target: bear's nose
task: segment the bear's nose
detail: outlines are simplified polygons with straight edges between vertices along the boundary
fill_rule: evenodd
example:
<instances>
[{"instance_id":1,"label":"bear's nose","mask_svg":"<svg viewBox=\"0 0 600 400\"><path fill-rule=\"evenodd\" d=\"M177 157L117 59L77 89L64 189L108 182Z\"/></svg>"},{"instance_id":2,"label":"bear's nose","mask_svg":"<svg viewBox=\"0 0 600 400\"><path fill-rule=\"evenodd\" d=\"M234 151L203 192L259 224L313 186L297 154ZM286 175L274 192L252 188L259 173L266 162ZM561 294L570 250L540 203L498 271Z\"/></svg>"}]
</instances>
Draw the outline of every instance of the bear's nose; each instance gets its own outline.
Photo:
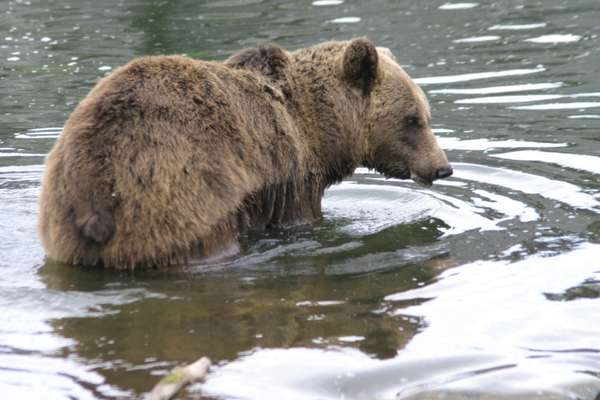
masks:
<instances>
[{"instance_id":1,"label":"bear's nose","mask_svg":"<svg viewBox=\"0 0 600 400\"><path fill-rule=\"evenodd\" d=\"M453 173L453 169L451 165L450 164L446 164L437 169L435 175L436 179L441 179L446 178L452 175Z\"/></svg>"}]
</instances>

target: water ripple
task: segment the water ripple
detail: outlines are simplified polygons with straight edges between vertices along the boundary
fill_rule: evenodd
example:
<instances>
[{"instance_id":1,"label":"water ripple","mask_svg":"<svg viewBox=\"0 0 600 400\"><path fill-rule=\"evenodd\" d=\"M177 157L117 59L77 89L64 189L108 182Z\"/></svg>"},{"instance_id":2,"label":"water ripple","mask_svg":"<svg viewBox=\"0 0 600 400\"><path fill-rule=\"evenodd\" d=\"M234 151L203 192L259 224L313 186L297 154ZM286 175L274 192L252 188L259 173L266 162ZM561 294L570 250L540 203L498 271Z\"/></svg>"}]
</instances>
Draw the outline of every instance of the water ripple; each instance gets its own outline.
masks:
<instances>
[{"instance_id":1,"label":"water ripple","mask_svg":"<svg viewBox=\"0 0 600 400\"><path fill-rule=\"evenodd\" d=\"M542 67L532 69L518 69L501 71L497 71L477 73L473 73L450 76L432 77L425 77L413 79L414 82L420 85L423 84L437 84L461 82L483 79L487 79L510 76L523 75L532 74L545 71L546 69Z\"/></svg>"},{"instance_id":2,"label":"water ripple","mask_svg":"<svg viewBox=\"0 0 600 400\"><path fill-rule=\"evenodd\" d=\"M503 37L499 36L480 36L478 37L470 37L461 39L453 40L454 43L466 43L479 42L492 41L499 40Z\"/></svg>"},{"instance_id":3,"label":"water ripple","mask_svg":"<svg viewBox=\"0 0 600 400\"><path fill-rule=\"evenodd\" d=\"M239 7L258 4L263 2L265 0L221 0L223 1L219 1L208 3L201 6L205 7Z\"/></svg>"},{"instance_id":4,"label":"water ripple","mask_svg":"<svg viewBox=\"0 0 600 400\"><path fill-rule=\"evenodd\" d=\"M546 198L565 203L577 208L588 209L592 209L600 206L600 202L592 196L582 192L578 186L565 182L522 172L473 164L461 163L453 163L456 172L455 177L468 180L487 183L500 186L530 194L536 194Z\"/></svg>"},{"instance_id":5,"label":"water ripple","mask_svg":"<svg viewBox=\"0 0 600 400\"><path fill-rule=\"evenodd\" d=\"M567 117L570 119L600 119L600 115L575 115Z\"/></svg>"},{"instance_id":6,"label":"water ripple","mask_svg":"<svg viewBox=\"0 0 600 400\"><path fill-rule=\"evenodd\" d=\"M44 157L48 154L25 153L13 152L5 152L7 153L0 152L0 158L17 157Z\"/></svg>"},{"instance_id":7,"label":"water ripple","mask_svg":"<svg viewBox=\"0 0 600 400\"><path fill-rule=\"evenodd\" d=\"M490 104L509 103L532 102L552 100L567 98L596 97L600 97L600 93L580 93L582 94L563 95L559 94L543 95L523 95L501 96L485 97L469 99L464 99L456 100L455 103L464 104Z\"/></svg>"},{"instance_id":8,"label":"water ripple","mask_svg":"<svg viewBox=\"0 0 600 400\"><path fill-rule=\"evenodd\" d=\"M46 128L31 129L24 133L14 135L16 139L35 139L44 138L55 139L59 137L63 130L63 127L49 127Z\"/></svg>"},{"instance_id":9,"label":"water ripple","mask_svg":"<svg viewBox=\"0 0 600 400\"><path fill-rule=\"evenodd\" d=\"M438 7L438 9L443 10L461 10L473 8L478 6L480 4L478 3L447 3Z\"/></svg>"},{"instance_id":10,"label":"water ripple","mask_svg":"<svg viewBox=\"0 0 600 400\"><path fill-rule=\"evenodd\" d=\"M491 27L488 28L488 30L524 30L535 29L545 27L548 25L545 23L536 23L534 24L510 25L495 25Z\"/></svg>"},{"instance_id":11,"label":"water ripple","mask_svg":"<svg viewBox=\"0 0 600 400\"><path fill-rule=\"evenodd\" d=\"M429 93L434 94L487 94L502 93L524 91L528 91L549 89L553 89L561 87L565 84L561 82L556 82L554 83L548 83L526 84L490 87L484 88L462 89L446 89L430 90Z\"/></svg>"},{"instance_id":12,"label":"water ripple","mask_svg":"<svg viewBox=\"0 0 600 400\"><path fill-rule=\"evenodd\" d=\"M339 5L343 3L345 1L341 0L319 0L317 1L313 1L312 4L314 6L322 6Z\"/></svg>"},{"instance_id":13,"label":"water ripple","mask_svg":"<svg viewBox=\"0 0 600 400\"><path fill-rule=\"evenodd\" d=\"M444 150L467 150L486 151L497 148L544 148L565 147L569 145L565 143L557 143L535 142L523 141L511 139L502 141L500 140L479 139L461 140L460 138L452 137L442 137L437 139L437 141Z\"/></svg>"},{"instance_id":14,"label":"water ripple","mask_svg":"<svg viewBox=\"0 0 600 400\"><path fill-rule=\"evenodd\" d=\"M357 17L344 17L340 18L334 19L329 22L333 23L356 23L361 21L361 18Z\"/></svg>"},{"instance_id":15,"label":"water ripple","mask_svg":"<svg viewBox=\"0 0 600 400\"><path fill-rule=\"evenodd\" d=\"M597 261L600 252L600 245L581 245L579 250L552 258L534 257L515 263L481 261L461 266L443 273L436 284L386 296L387 301L402 301L418 298L433 298L434 300L409 308L401 308L396 311L404 315L426 316L433 322L425 333L416 337L409 345L409 349L421 347L426 353L442 351L448 340L454 343L467 343L475 348L481 346L489 350L501 351L506 348L538 348L544 345L547 350L569 350L578 341L578 348L598 349L597 328L585 322L583 310L591 311L595 305L594 301L563 302L557 307L555 302L548 301L543 294L560 292L577 285L593 276L598 276ZM565 325L577 327L578 340L571 341L574 333L564 329ZM429 336L437 338L444 337L445 341L430 340ZM475 321L470 315L480 315L482 319ZM457 327L470 326L469 333ZM538 340L542 337L546 338L543 345ZM557 320L564 322L559 325L555 324ZM493 289L489 282L495 282Z\"/></svg>"},{"instance_id":16,"label":"water ripple","mask_svg":"<svg viewBox=\"0 0 600 400\"><path fill-rule=\"evenodd\" d=\"M346 234L361 235L375 233L389 227L422 219L430 215L437 209L441 208L442 204L435 198L421 192L395 186L373 185L368 185L345 181L328 189L322 202L323 209L325 216L331 218L346 219L352 222L341 228Z\"/></svg>"},{"instance_id":17,"label":"water ripple","mask_svg":"<svg viewBox=\"0 0 600 400\"><path fill-rule=\"evenodd\" d=\"M203 20L222 20L243 19L251 19L256 18L261 16L261 13L255 12L245 12L247 13L239 12L235 12L233 13L225 13L219 14L215 13L211 14L203 14L197 18Z\"/></svg>"},{"instance_id":18,"label":"water ripple","mask_svg":"<svg viewBox=\"0 0 600 400\"><path fill-rule=\"evenodd\" d=\"M490 155L493 157L512 160L525 161L533 161L542 162L560 165L564 167L591 172L596 174L600 174L600 157L586 155L536 151L531 150L521 151Z\"/></svg>"},{"instance_id":19,"label":"water ripple","mask_svg":"<svg viewBox=\"0 0 600 400\"><path fill-rule=\"evenodd\" d=\"M576 102L572 103L556 103L535 105L523 106L516 106L510 107L511 109L522 110L552 110L575 109L580 109L595 108L600 107L600 102Z\"/></svg>"},{"instance_id":20,"label":"water ripple","mask_svg":"<svg viewBox=\"0 0 600 400\"><path fill-rule=\"evenodd\" d=\"M44 169L44 165L40 164L35 165L17 166L12 166L0 167L0 185L4 184L8 182L41 182Z\"/></svg>"},{"instance_id":21,"label":"water ripple","mask_svg":"<svg viewBox=\"0 0 600 400\"><path fill-rule=\"evenodd\" d=\"M523 40L526 42L541 43L567 43L580 41L583 37L579 35L567 34L563 35L559 34L554 35L546 35L534 38L527 39Z\"/></svg>"}]
</instances>

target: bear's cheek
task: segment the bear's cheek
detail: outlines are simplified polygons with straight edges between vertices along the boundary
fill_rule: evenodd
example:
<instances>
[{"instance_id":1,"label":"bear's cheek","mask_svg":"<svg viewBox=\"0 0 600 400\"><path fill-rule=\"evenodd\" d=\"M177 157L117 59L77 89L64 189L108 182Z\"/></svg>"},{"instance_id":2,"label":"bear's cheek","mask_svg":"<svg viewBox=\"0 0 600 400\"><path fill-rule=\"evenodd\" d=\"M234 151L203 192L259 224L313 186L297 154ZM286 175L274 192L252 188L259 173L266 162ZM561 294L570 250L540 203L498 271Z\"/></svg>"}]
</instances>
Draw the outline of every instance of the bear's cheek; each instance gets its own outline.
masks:
<instances>
[{"instance_id":1,"label":"bear's cheek","mask_svg":"<svg viewBox=\"0 0 600 400\"><path fill-rule=\"evenodd\" d=\"M409 129L383 142L380 142L377 148L375 159L381 173L388 178L405 179L411 179L425 187L430 187L434 179L435 171L438 167L438 153L442 150L438 148L437 143L433 143L425 132L421 132L421 129Z\"/></svg>"},{"instance_id":2,"label":"bear's cheek","mask_svg":"<svg viewBox=\"0 0 600 400\"><path fill-rule=\"evenodd\" d=\"M408 160L409 156L408 148L400 140L396 139L397 140L381 142L376 148L373 159L375 169L387 178L408 179L411 177L411 173Z\"/></svg>"}]
</instances>

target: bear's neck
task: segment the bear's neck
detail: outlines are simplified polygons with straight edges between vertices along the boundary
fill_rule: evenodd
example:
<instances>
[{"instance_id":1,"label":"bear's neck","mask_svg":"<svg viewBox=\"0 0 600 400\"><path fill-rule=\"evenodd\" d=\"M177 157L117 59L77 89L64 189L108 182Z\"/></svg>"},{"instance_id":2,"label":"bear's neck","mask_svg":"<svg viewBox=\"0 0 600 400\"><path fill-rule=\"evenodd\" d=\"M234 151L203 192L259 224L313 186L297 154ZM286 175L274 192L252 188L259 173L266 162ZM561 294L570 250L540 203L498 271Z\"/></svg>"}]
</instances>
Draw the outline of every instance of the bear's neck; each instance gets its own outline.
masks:
<instances>
[{"instance_id":1,"label":"bear's neck","mask_svg":"<svg viewBox=\"0 0 600 400\"><path fill-rule=\"evenodd\" d=\"M307 160L312 167L313 171L323 183L325 188L341 181L351 175L364 159L365 145L364 124L363 120L366 104L365 100L358 91L350 88L337 77L331 59L333 55L316 60L305 53L293 53L296 58L292 74L295 85L290 101L294 104L291 108L296 111L294 117L302 133L306 136L310 149L311 160Z\"/></svg>"}]
</instances>

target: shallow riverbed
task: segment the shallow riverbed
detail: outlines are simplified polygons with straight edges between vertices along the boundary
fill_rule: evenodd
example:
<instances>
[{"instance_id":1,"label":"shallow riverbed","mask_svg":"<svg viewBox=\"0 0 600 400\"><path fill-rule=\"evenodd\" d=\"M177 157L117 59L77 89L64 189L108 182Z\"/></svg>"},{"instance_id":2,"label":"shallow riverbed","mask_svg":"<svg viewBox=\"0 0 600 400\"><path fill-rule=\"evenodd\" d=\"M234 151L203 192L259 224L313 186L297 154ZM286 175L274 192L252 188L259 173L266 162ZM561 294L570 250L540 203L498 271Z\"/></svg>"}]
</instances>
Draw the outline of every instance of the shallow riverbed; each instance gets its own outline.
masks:
<instances>
[{"instance_id":1,"label":"shallow riverbed","mask_svg":"<svg viewBox=\"0 0 600 400\"><path fill-rule=\"evenodd\" d=\"M0 238L0 392L7 399L138 399L171 369L207 355L215 362L205 383L192 386L179 397L219 399L373 399L494 398L597 399L600 392L600 21L598 0L544 1L507 0L452 3L441 1L270 1L266 0L176 1L81 1L39 2L18 0L0 5ZM37 204L44 160L71 112L100 78L134 58L151 54L183 54L200 59L222 61L238 50L262 41L274 41L290 51L329 40L344 40L363 35L389 49L429 97L435 132L456 173L426 190L409 181L389 180L361 167L352 178L328 190L323 201L324 221L313 226L289 230L256 232L243 239L244 254L228 262L195 264L157 271L115 271L72 267L46 260L36 232Z\"/></svg>"}]
</instances>

